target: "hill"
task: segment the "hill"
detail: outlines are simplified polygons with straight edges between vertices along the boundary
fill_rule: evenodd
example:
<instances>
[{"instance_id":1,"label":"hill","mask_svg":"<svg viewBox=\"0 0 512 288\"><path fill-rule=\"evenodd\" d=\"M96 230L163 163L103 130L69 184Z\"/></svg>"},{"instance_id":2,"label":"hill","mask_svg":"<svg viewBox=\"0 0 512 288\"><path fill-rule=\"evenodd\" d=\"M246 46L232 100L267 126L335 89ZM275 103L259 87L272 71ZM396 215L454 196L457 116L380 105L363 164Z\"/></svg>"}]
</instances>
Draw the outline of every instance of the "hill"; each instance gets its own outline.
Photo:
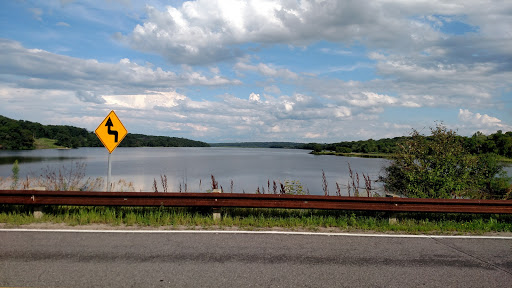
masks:
<instances>
[{"instance_id":1,"label":"hill","mask_svg":"<svg viewBox=\"0 0 512 288\"><path fill-rule=\"evenodd\" d=\"M53 144L59 146L72 148L85 147L103 147L102 143L97 137L94 132L87 131L86 129L65 125L43 125L39 123L21 120L14 120L0 115L0 149L15 150L24 150L35 149L35 139L41 139L43 138L56 140ZM161 136L152 136L140 134L134 134L128 133L124 140L120 143L119 147L209 147L207 143L192 140L184 138Z\"/></svg>"}]
</instances>

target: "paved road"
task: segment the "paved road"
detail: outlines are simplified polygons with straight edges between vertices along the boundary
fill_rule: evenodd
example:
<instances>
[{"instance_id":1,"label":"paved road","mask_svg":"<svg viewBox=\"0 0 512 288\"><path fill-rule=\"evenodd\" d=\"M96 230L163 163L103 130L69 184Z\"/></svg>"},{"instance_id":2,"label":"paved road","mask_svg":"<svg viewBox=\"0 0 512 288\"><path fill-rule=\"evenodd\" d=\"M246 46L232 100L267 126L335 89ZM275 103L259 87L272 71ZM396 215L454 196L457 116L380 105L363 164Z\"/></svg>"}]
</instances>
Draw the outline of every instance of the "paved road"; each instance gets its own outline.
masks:
<instances>
[{"instance_id":1,"label":"paved road","mask_svg":"<svg viewBox=\"0 0 512 288\"><path fill-rule=\"evenodd\" d=\"M452 239L332 236L170 233L162 234L118 233L10 232L0 231L0 286L59 287L419 287L512 287L512 240L482 239Z\"/></svg>"}]
</instances>

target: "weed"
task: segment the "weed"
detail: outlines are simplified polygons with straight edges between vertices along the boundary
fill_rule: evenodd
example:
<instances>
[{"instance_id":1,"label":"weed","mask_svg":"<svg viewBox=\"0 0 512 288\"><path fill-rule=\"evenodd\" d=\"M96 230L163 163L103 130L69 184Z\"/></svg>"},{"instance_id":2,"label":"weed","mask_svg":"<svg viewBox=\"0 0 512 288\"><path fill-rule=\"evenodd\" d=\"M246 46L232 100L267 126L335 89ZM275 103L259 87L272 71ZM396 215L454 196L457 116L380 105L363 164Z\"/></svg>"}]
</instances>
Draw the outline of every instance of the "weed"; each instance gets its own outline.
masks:
<instances>
[{"instance_id":1,"label":"weed","mask_svg":"<svg viewBox=\"0 0 512 288\"><path fill-rule=\"evenodd\" d=\"M103 181L102 178L86 178L86 164L78 161L71 164L69 167L63 166L58 169L48 166L42 169L40 176L35 181L36 186L45 188L50 191L99 191L103 185ZM30 186L28 179L26 186Z\"/></svg>"},{"instance_id":2,"label":"weed","mask_svg":"<svg viewBox=\"0 0 512 288\"><path fill-rule=\"evenodd\" d=\"M168 186L167 177L164 173L164 175L160 175L162 187L163 187L163 192L168 192ZM181 193L181 188L180 191ZM185 190L186 192L186 189Z\"/></svg>"},{"instance_id":3,"label":"weed","mask_svg":"<svg viewBox=\"0 0 512 288\"><path fill-rule=\"evenodd\" d=\"M19 169L18 160L15 160L12 167L12 179L11 190L15 190L18 185L19 175Z\"/></svg>"},{"instance_id":4,"label":"weed","mask_svg":"<svg viewBox=\"0 0 512 288\"><path fill-rule=\"evenodd\" d=\"M213 174L211 174L211 187L212 187L211 189L213 190L218 189L218 183L215 179L215 178Z\"/></svg>"},{"instance_id":5,"label":"weed","mask_svg":"<svg viewBox=\"0 0 512 288\"><path fill-rule=\"evenodd\" d=\"M157 179L154 179L153 184L153 192L158 192L158 186L156 180Z\"/></svg>"},{"instance_id":6,"label":"weed","mask_svg":"<svg viewBox=\"0 0 512 288\"><path fill-rule=\"evenodd\" d=\"M322 170L322 186L324 193L325 196L329 196L328 184L327 181L325 173L323 169Z\"/></svg>"}]
</instances>

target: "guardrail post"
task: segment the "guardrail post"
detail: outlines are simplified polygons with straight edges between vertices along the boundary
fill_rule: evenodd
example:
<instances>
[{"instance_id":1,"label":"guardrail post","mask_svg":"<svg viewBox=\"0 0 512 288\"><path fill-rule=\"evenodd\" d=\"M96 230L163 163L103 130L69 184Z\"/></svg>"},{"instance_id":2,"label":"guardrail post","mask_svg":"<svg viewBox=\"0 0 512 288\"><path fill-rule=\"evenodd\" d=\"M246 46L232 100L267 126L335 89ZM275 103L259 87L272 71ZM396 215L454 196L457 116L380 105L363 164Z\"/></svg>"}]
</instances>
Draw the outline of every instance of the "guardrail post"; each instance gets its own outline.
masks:
<instances>
[{"instance_id":1,"label":"guardrail post","mask_svg":"<svg viewBox=\"0 0 512 288\"><path fill-rule=\"evenodd\" d=\"M39 219L43 217L44 213L43 212L42 206L38 205L34 205L33 208L33 215L35 219ZM42 191L46 191L46 188L44 187L33 187L35 188L30 188L27 190ZM33 200L35 200L34 197Z\"/></svg>"},{"instance_id":2,"label":"guardrail post","mask_svg":"<svg viewBox=\"0 0 512 288\"><path fill-rule=\"evenodd\" d=\"M389 224L397 224L398 222L397 217L397 213L391 213L389 216Z\"/></svg>"},{"instance_id":3,"label":"guardrail post","mask_svg":"<svg viewBox=\"0 0 512 288\"><path fill-rule=\"evenodd\" d=\"M397 217L397 213L393 212L392 211L389 215L389 224L397 224L398 222ZM399 198L399 196L395 194L386 193L385 197L398 198Z\"/></svg>"},{"instance_id":4,"label":"guardrail post","mask_svg":"<svg viewBox=\"0 0 512 288\"><path fill-rule=\"evenodd\" d=\"M221 208L213 208L213 220L221 220ZM214 189L213 188L212 193L222 193L221 189ZM216 198L215 200L217 200Z\"/></svg>"}]
</instances>

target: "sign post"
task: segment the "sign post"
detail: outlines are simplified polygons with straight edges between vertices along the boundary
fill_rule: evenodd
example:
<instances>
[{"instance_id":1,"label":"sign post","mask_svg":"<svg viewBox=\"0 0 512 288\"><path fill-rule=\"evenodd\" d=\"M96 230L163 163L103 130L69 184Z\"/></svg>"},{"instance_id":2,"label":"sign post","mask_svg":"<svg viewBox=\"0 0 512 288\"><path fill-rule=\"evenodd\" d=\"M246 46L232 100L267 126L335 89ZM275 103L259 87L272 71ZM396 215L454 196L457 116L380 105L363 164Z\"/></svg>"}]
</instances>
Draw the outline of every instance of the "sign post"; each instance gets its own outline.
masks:
<instances>
[{"instance_id":1,"label":"sign post","mask_svg":"<svg viewBox=\"0 0 512 288\"><path fill-rule=\"evenodd\" d=\"M95 131L95 133L100 140L109 152L108 159L107 189L107 193L111 191L111 154L124 138L128 133L126 129L113 110L112 110L98 127Z\"/></svg>"}]
</instances>

